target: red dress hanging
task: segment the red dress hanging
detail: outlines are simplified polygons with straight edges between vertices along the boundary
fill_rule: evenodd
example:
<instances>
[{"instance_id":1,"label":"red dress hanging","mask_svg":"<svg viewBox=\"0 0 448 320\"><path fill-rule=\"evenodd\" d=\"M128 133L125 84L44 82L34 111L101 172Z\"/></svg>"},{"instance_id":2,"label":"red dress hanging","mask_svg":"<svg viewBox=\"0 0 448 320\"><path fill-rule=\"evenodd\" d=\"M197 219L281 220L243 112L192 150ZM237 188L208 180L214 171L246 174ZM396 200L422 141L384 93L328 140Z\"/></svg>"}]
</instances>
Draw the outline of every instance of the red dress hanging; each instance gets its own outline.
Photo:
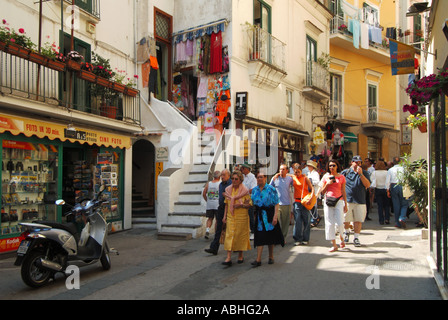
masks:
<instances>
[{"instance_id":1,"label":"red dress hanging","mask_svg":"<svg viewBox=\"0 0 448 320\"><path fill-rule=\"evenodd\" d=\"M212 33L211 37L210 50L210 71L209 69L210 74L217 73L221 73L222 71L222 34L220 30L218 33Z\"/></svg>"}]
</instances>

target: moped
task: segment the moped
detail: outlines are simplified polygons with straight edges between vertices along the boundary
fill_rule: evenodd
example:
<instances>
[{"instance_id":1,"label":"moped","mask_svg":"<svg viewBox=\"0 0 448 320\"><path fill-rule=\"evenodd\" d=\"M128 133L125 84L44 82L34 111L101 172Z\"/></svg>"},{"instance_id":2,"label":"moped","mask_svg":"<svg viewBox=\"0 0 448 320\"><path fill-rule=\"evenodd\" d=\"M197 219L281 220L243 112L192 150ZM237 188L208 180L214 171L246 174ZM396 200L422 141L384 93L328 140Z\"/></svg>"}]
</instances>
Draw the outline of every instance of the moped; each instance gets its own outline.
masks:
<instances>
[{"instance_id":1,"label":"moped","mask_svg":"<svg viewBox=\"0 0 448 320\"><path fill-rule=\"evenodd\" d=\"M111 266L110 253L119 254L117 250L110 248L107 241L107 237L110 230L110 226L101 214L101 205L104 201L100 199L105 186L102 186L95 199L83 201L71 207L70 212L66 215L67 219L81 217L85 224L80 234L74 222L62 223L47 221L36 221L32 223L18 223L26 228L21 242L17 251L16 266L21 266L21 276L24 283L31 287L36 288L43 286L59 272L65 273L69 265L81 262L81 266L100 262L104 270L109 270ZM56 205L61 206L66 204L64 200L57 200Z\"/></svg>"}]
</instances>

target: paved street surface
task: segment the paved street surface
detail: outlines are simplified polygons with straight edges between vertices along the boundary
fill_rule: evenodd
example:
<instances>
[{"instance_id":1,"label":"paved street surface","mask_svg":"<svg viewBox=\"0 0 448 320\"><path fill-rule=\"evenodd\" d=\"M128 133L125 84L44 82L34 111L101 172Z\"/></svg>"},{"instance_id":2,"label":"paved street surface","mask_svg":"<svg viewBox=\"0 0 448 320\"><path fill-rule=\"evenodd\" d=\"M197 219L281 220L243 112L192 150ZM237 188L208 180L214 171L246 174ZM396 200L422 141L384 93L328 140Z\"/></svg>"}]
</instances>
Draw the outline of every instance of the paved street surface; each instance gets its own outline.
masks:
<instances>
[{"instance_id":1,"label":"paved street surface","mask_svg":"<svg viewBox=\"0 0 448 320\"><path fill-rule=\"evenodd\" d=\"M110 236L111 246L121 251L119 256L112 256L112 269L104 272L99 264L81 268L81 279L80 290L67 290L64 275L57 276L55 281L43 288L36 290L28 288L21 280L19 268L13 265L14 258L0 259L0 299L7 300L25 299L78 300L82 299L163 300L266 300L326 299L370 300L423 299L438 300L442 299L430 269L427 259L429 252L428 240L421 240L421 229L415 228L416 216L412 214L407 230L397 229L392 225L380 226L377 221L377 214L372 212L372 221L366 221L360 239L363 247L356 247L350 242L345 249L329 254L329 242L325 241L323 220L318 228L312 228L310 245L294 247L290 229L286 247L275 247L275 264L268 265L267 247L263 253L262 267L254 268L250 264L255 258L255 250L246 253L244 264L236 264L237 254L234 254L233 266L227 267L221 265L226 253L221 248L217 256L206 254L203 249L208 248L210 240L200 239L185 241L158 240L155 231L137 229L121 232Z\"/></svg>"}]
</instances>

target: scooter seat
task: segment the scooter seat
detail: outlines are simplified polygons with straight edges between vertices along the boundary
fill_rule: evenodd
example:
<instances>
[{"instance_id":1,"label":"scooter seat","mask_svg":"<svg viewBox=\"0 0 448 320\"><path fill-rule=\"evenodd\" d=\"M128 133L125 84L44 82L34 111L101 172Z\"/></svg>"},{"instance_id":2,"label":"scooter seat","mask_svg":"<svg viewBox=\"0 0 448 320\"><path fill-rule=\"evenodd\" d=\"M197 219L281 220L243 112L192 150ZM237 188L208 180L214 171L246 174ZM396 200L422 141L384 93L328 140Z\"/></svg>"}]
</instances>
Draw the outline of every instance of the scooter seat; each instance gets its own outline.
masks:
<instances>
[{"instance_id":1,"label":"scooter seat","mask_svg":"<svg viewBox=\"0 0 448 320\"><path fill-rule=\"evenodd\" d=\"M66 231L73 235L75 238L77 244L79 240L79 235L76 228L75 224L71 223L66 223L64 224L52 221L34 221L34 222L42 224L49 226L53 228L65 230Z\"/></svg>"}]
</instances>

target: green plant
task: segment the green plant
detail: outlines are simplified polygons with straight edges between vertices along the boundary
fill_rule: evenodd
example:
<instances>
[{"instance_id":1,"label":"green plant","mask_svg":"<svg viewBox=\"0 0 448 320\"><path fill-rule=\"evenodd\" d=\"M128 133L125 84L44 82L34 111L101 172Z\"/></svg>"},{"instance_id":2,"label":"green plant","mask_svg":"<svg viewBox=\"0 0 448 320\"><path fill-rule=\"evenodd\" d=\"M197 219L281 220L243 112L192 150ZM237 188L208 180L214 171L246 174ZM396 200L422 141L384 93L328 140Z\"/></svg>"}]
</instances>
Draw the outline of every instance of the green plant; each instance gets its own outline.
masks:
<instances>
[{"instance_id":1,"label":"green plant","mask_svg":"<svg viewBox=\"0 0 448 320\"><path fill-rule=\"evenodd\" d=\"M409 187L414 195L411 197L412 207L417 210L421 219L423 223L427 228L428 224L428 212L427 208L428 202L428 180L427 163L425 159L416 160L411 162L408 155L405 155L401 163L403 170L398 176L399 184L405 187Z\"/></svg>"},{"instance_id":2,"label":"green plant","mask_svg":"<svg viewBox=\"0 0 448 320\"><path fill-rule=\"evenodd\" d=\"M134 75L133 79L129 78L125 70L120 70L117 68L115 68L114 76L113 77L113 81L118 82L116 83L122 84L128 87L135 88L136 86L136 82L138 79L138 75Z\"/></svg>"},{"instance_id":3,"label":"green plant","mask_svg":"<svg viewBox=\"0 0 448 320\"><path fill-rule=\"evenodd\" d=\"M49 42L45 42L43 46L41 48L40 54L52 60L53 60L65 61L65 58L63 54L59 52L60 48L60 47L57 46L55 42L51 43Z\"/></svg>"},{"instance_id":4,"label":"green plant","mask_svg":"<svg viewBox=\"0 0 448 320\"><path fill-rule=\"evenodd\" d=\"M322 67L328 71L329 71L331 61L331 57L330 54L324 53L322 53L320 57L317 59L317 63L322 66Z\"/></svg>"},{"instance_id":5,"label":"green plant","mask_svg":"<svg viewBox=\"0 0 448 320\"><path fill-rule=\"evenodd\" d=\"M4 42L8 44L14 43L26 49L35 50L36 46L26 34L25 30L23 28L19 28L17 32L13 29L10 28L8 22L4 19L2 19L2 24L0 27L0 41Z\"/></svg>"}]
</instances>

